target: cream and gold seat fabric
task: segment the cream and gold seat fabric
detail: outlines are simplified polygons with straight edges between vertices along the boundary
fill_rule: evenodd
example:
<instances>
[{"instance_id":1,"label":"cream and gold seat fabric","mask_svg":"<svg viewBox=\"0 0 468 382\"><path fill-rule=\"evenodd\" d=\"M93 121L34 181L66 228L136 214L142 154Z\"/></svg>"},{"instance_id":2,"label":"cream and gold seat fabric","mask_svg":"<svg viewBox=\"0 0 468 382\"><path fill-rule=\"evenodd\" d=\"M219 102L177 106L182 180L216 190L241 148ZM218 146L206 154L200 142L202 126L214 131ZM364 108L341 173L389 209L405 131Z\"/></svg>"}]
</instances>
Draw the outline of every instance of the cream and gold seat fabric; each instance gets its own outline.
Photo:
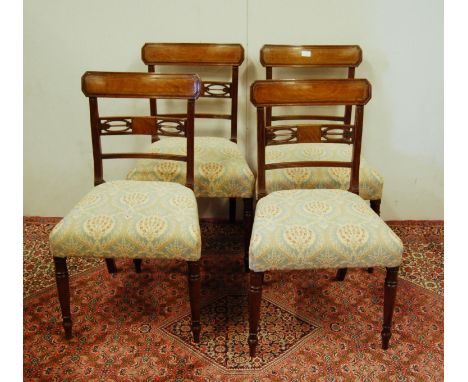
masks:
<instances>
[{"instance_id":1,"label":"cream and gold seat fabric","mask_svg":"<svg viewBox=\"0 0 468 382\"><path fill-rule=\"evenodd\" d=\"M310 168L296 168L278 169L266 171L266 188L268 193L281 190L300 189L349 189L350 169L333 167L327 168L322 167ZM351 161L352 148L350 145L330 143L297 143L299 144L275 145L266 147L266 163L304 161ZM361 157L359 189L361 198L368 200L378 200L382 198L383 178L379 173L368 165L365 159Z\"/></svg>"},{"instance_id":2,"label":"cream and gold seat fabric","mask_svg":"<svg viewBox=\"0 0 468 382\"><path fill-rule=\"evenodd\" d=\"M224 197L251 198L254 192L255 178L244 157L236 144L224 138L210 137L195 137L194 176L194 192L197 197ZM137 161L136 167L129 172L126 179L143 181L152 180L168 181L184 184L186 175L186 162L148 159L142 159ZM148 152L186 155L186 138L167 138L153 143Z\"/></svg>"},{"instance_id":3,"label":"cream and gold seat fabric","mask_svg":"<svg viewBox=\"0 0 468 382\"><path fill-rule=\"evenodd\" d=\"M196 199L191 189L178 184L166 182L145 182L121 180L103 183L89 192L53 230L50 235L50 250L53 257L70 257L147 258L175 259L191 261L199 260L201 253L201 239Z\"/></svg>"},{"instance_id":4,"label":"cream and gold seat fabric","mask_svg":"<svg viewBox=\"0 0 468 382\"><path fill-rule=\"evenodd\" d=\"M393 267L401 265L403 246L400 239L368 205L361 197L347 191L339 190L286 190L274 192L261 199L257 204L249 253L249 268L257 273L269 270L283 270L325 268L371 267L378 266Z\"/></svg>"}]
</instances>

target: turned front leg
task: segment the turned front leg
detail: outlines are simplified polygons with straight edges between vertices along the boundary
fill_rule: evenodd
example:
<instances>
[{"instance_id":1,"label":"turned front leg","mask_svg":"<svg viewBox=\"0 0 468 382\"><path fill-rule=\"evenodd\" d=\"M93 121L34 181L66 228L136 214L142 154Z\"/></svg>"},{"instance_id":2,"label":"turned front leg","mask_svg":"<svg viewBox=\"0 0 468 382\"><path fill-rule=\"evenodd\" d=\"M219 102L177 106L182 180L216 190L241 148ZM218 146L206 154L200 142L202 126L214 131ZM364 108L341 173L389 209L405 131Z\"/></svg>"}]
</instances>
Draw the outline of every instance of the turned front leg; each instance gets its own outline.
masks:
<instances>
[{"instance_id":1,"label":"turned front leg","mask_svg":"<svg viewBox=\"0 0 468 382\"><path fill-rule=\"evenodd\" d=\"M250 282L248 299L249 311L249 336L248 341L250 353L250 357L254 357L256 353L256 349L258 342L258 328L260 315L260 311L262 292L262 288L264 272L256 272L250 271Z\"/></svg>"},{"instance_id":2,"label":"turned front leg","mask_svg":"<svg viewBox=\"0 0 468 382\"><path fill-rule=\"evenodd\" d=\"M65 338L70 339L72 335L72 325L70 309L69 277L67 267L66 258L54 257L55 273L56 281L60 304L62 317L62 323L65 333Z\"/></svg>"},{"instance_id":3,"label":"turned front leg","mask_svg":"<svg viewBox=\"0 0 468 382\"><path fill-rule=\"evenodd\" d=\"M391 327L396 295L397 289L397 279L399 267L394 267L392 268L387 268L387 272L385 280L384 293L384 307L383 328L381 333L382 341L382 349L386 350L389 346L389 341L391 337Z\"/></svg>"}]
</instances>

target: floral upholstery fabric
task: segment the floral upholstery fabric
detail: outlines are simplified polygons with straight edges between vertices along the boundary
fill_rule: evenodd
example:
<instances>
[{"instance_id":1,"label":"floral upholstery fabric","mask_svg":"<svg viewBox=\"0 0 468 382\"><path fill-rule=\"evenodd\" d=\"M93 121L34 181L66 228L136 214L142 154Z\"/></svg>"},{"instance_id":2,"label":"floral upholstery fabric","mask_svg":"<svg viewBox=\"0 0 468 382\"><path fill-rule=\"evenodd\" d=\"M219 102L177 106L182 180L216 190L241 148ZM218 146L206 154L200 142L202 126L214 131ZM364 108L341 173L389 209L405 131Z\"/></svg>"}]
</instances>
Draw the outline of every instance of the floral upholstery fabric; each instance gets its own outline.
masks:
<instances>
[{"instance_id":1,"label":"floral upholstery fabric","mask_svg":"<svg viewBox=\"0 0 468 382\"><path fill-rule=\"evenodd\" d=\"M201 253L201 240L196 199L191 189L175 183L163 182L143 182L122 180L104 183L91 190L52 231L50 235L50 250L54 257L70 257L147 258L176 259L191 261L199 260Z\"/></svg>"},{"instance_id":2,"label":"floral upholstery fabric","mask_svg":"<svg viewBox=\"0 0 468 382\"><path fill-rule=\"evenodd\" d=\"M249 198L253 196L255 181L254 176L241 152L236 144L224 138L210 137L195 137L195 145L194 192L197 197L226 197ZM185 184L186 178L186 162L148 159L137 160L137 166L129 172L127 179L136 180L154 180L174 182ZM166 138L151 144L149 152L186 155L186 138Z\"/></svg>"},{"instance_id":3,"label":"floral upholstery fabric","mask_svg":"<svg viewBox=\"0 0 468 382\"><path fill-rule=\"evenodd\" d=\"M249 253L249 265L251 270L256 271L326 268L367 267L381 266L392 267L401 265L403 246L401 241L376 213L368 205L361 197L343 190L286 190L274 192L261 199L257 204Z\"/></svg>"},{"instance_id":4,"label":"floral upholstery fabric","mask_svg":"<svg viewBox=\"0 0 468 382\"><path fill-rule=\"evenodd\" d=\"M266 185L267 193L281 190L298 189L349 189L350 173L350 169L332 167L328 168L312 167L310 168L293 168L269 170L266 171ZM302 161L309 160L332 161L350 161L352 146L343 144L325 143L300 143L283 145L267 146L266 151L266 163ZM381 199L383 186L383 177L368 165L364 158L361 157L359 191L361 197L367 200L376 200Z\"/></svg>"}]
</instances>

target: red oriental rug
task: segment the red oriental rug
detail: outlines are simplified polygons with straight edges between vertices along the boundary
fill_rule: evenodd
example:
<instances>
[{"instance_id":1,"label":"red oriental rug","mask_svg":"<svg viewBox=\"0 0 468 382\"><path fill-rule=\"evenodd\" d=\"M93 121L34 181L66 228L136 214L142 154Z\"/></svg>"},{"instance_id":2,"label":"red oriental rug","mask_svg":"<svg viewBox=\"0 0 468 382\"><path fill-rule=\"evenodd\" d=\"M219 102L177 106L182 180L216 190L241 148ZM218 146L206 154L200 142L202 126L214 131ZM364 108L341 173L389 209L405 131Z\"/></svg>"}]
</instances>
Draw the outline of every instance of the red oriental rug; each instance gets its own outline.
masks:
<instances>
[{"instance_id":1,"label":"red oriental rug","mask_svg":"<svg viewBox=\"0 0 468 382\"><path fill-rule=\"evenodd\" d=\"M401 272L394 318L393 336L388 351L381 350L380 336L382 315L384 270L378 268L372 275L360 269L350 270L344 282L333 281L335 272L331 270L276 272L266 274L262 305L258 355L252 359L248 356L247 334L248 330L246 290L248 277L242 270L242 226L222 223L203 223L203 285L202 333L200 345L191 341L186 273L185 263L173 261L144 261L142 274L135 274L131 261L117 261L119 273L109 275L102 260L70 259L72 317L74 334L70 342L64 339L54 281L53 265L48 253L48 234L59 219L49 218L24 218L24 379L51 381L437 381L443 380L443 224L439 222L402 222L389 224L405 243L404 263Z\"/></svg>"}]
</instances>

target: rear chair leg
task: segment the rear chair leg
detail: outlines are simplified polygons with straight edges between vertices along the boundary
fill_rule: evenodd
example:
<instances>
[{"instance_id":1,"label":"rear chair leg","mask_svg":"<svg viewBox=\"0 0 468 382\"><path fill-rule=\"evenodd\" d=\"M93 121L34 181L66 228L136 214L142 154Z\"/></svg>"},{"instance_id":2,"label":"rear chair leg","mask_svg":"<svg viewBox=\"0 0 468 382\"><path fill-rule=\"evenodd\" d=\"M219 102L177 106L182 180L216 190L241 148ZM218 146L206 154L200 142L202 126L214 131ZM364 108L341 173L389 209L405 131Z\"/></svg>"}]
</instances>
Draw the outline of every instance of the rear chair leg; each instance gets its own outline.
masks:
<instances>
[{"instance_id":1,"label":"rear chair leg","mask_svg":"<svg viewBox=\"0 0 468 382\"><path fill-rule=\"evenodd\" d=\"M236 198L229 198L229 222L231 223L235 223L236 219Z\"/></svg>"},{"instance_id":2,"label":"rear chair leg","mask_svg":"<svg viewBox=\"0 0 468 382\"><path fill-rule=\"evenodd\" d=\"M69 277L66 262L66 258L53 257L54 261L55 269L56 282L57 286L62 317L63 323L62 323L65 333L66 339L70 339L72 335L72 325L70 309Z\"/></svg>"},{"instance_id":3,"label":"rear chair leg","mask_svg":"<svg viewBox=\"0 0 468 382\"><path fill-rule=\"evenodd\" d=\"M200 332L201 328L200 321L200 311L201 289L200 265L200 261L188 261L188 271L189 293L190 302L191 310L191 327L193 335L194 342L198 343L200 340Z\"/></svg>"},{"instance_id":4,"label":"rear chair leg","mask_svg":"<svg viewBox=\"0 0 468 382\"><path fill-rule=\"evenodd\" d=\"M112 258L106 258L105 260L108 272L112 274L117 272L117 269L115 264L115 260Z\"/></svg>"},{"instance_id":5,"label":"rear chair leg","mask_svg":"<svg viewBox=\"0 0 468 382\"><path fill-rule=\"evenodd\" d=\"M243 218L244 230L244 271L247 272L249 271L249 249L253 223L253 198L243 198L244 206L244 214Z\"/></svg>"},{"instance_id":6,"label":"rear chair leg","mask_svg":"<svg viewBox=\"0 0 468 382\"><path fill-rule=\"evenodd\" d=\"M339 268L336 275L336 281L344 281L345 277L347 273L347 268Z\"/></svg>"},{"instance_id":7,"label":"rear chair leg","mask_svg":"<svg viewBox=\"0 0 468 382\"><path fill-rule=\"evenodd\" d=\"M249 313L249 334L248 341L250 353L250 357L254 357L256 353L256 349L258 342L258 327L260 315L260 311L262 292L262 287L264 275L264 272L258 272L250 271L250 283L248 299Z\"/></svg>"},{"instance_id":8,"label":"rear chair leg","mask_svg":"<svg viewBox=\"0 0 468 382\"><path fill-rule=\"evenodd\" d=\"M385 280L384 293L384 307L383 328L381 333L382 341L382 349L387 350L389 346L389 341L391 337L391 326L394 309L397 287L397 279L399 267L393 267L391 268L387 268L387 272Z\"/></svg>"},{"instance_id":9,"label":"rear chair leg","mask_svg":"<svg viewBox=\"0 0 468 382\"><path fill-rule=\"evenodd\" d=\"M141 269L142 259L134 259L133 261L136 274L137 273L141 273Z\"/></svg>"},{"instance_id":10,"label":"rear chair leg","mask_svg":"<svg viewBox=\"0 0 468 382\"><path fill-rule=\"evenodd\" d=\"M370 206L373 211L378 215L380 216L380 211L381 199L377 199L379 200L370 200ZM367 269L368 273L373 273L374 269L371 267Z\"/></svg>"}]
</instances>

